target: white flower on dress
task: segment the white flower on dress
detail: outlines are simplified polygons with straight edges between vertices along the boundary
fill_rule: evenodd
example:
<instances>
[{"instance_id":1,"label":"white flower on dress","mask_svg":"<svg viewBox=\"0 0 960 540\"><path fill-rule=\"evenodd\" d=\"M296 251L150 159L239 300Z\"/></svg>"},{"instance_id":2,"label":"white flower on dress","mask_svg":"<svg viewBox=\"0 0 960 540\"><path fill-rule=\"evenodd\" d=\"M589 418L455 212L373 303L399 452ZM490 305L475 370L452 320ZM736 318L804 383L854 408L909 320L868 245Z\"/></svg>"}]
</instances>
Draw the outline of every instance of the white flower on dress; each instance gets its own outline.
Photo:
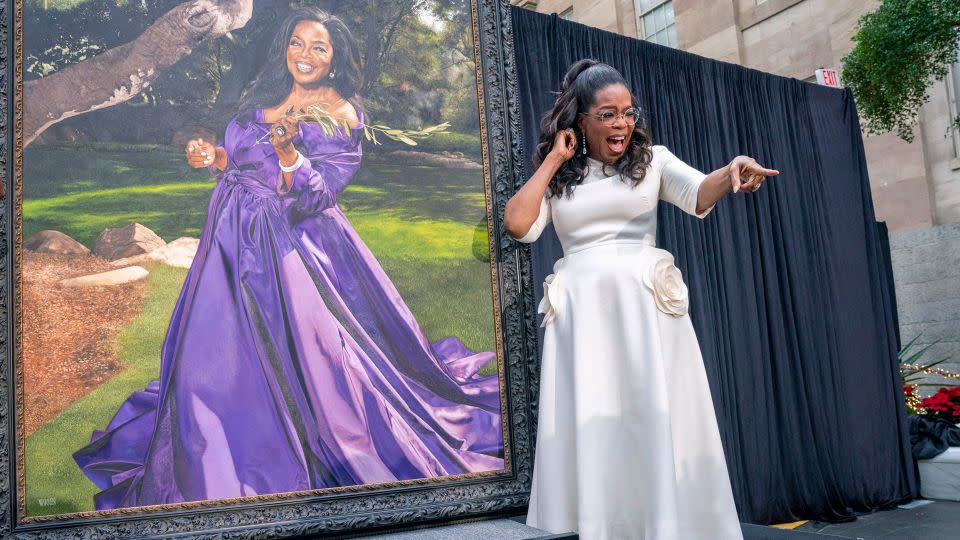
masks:
<instances>
[{"instance_id":1,"label":"white flower on dress","mask_svg":"<svg viewBox=\"0 0 960 540\"><path fill-rule=\"evenodd\" d=\"M666 254L654 263L649 265L643 276L643 283L651 291L658 309L667 314L678 318L688 313L688 290L682 278L680 270L675 266L672 255Z\"/></svg>"},{"instance_id":2,"label":"white flower on dress","mask_svg":"<svg viewBox=\"0 0 960 540\"><path fill-rule=\"evenodd\" d=\"M538 307L538 313L543 314L544 318L540 327L545 327L554 320L557 314L557 309L559 290L559 283L555 283L557 272L546 277L543 285L544 295Z\"/></svg>"}]
</instances>

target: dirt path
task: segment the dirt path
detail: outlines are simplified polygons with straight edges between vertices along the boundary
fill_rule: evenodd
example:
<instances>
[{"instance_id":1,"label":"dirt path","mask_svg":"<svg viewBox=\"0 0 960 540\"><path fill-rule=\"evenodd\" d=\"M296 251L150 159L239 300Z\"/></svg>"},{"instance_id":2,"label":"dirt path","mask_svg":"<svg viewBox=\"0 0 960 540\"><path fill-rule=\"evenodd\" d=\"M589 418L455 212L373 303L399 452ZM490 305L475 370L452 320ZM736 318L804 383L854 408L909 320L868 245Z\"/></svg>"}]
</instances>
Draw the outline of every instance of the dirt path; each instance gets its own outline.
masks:
<instances>
[{"instance_id":1,"label":"dirt path","mask_svg":"<svg viewBox=\"0 0 960 540\"><path fill-rule=\"evenodd\" d=\"M114 336L139 313L146 291L145 281L110 287L70 288L58 286L62 279L117 269L104 260L93 256L57 255L26 252L24 261L23 314L24 420L25 436L30 435L77 400L82 398L122 369L122 364L114 349Z\"/></svg>"}]
</instances>

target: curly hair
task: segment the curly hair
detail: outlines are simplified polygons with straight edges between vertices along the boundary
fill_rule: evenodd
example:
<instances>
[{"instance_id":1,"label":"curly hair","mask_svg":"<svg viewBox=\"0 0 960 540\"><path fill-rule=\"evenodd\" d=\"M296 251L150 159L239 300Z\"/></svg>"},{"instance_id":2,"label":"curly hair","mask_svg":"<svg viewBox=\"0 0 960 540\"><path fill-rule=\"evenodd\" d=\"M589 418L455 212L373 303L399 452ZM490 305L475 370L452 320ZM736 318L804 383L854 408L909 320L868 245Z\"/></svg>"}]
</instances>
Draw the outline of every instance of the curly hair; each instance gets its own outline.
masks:
<instances>
[{"instance_id":1,"label":"curly hair","mask_svg":"<svg viewBox=\"0 0 960 540\"><path fill-rule=\"evenodd\" d=\"M558 132L568 129L574 130L579 141L583 135L577 122L578 114L586 111L594 104L597 92L613 84L627 85L622 75L613 67L592 59L584 59L574 63L566 73L558 96L552 109L542 117L540 128L541 132L533 162L535 168L539 167L551 150ZM638 185L644 178L653 156L651 148L653 141L642 113L636 123L626 151L614 166L624 179L630 178L634 186ZM549 184L548 191L550 197L571 196L575 187L583 182L587 168L587 156L578 150L575 155L561 166ZM637 110L641 110L637 99L631 91L632 106Z\"/></svg>"}]
</instances>

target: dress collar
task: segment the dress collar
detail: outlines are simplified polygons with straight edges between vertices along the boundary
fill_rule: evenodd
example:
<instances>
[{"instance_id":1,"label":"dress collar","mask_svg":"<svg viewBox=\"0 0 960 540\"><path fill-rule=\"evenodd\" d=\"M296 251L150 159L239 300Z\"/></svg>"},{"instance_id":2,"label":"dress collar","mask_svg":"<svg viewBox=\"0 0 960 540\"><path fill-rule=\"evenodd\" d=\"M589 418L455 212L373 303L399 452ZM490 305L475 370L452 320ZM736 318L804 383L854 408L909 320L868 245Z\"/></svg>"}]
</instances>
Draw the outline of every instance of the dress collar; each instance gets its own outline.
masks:
<instances>
[{"instance_id":1,"label":"dress collar","mask_svg":"<svg viewBox=\"0 0 960 540\"><path fill-rule=\"evenodd\" d=\"M605 166L602 162L589 157L587 159L588 168L587 175L587 179L603 179L619 175L619 173L615 167L609 165Z\"/></svg>"}]
</instances>

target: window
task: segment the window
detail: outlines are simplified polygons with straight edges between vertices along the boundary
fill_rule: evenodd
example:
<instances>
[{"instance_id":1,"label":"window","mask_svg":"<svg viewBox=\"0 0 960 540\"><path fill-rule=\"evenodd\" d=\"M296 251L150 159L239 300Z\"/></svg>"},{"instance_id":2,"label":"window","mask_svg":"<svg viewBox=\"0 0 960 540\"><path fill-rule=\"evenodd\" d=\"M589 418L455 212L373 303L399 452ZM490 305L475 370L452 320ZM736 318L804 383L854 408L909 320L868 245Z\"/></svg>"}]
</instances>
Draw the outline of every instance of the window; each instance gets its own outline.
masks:
<instances>
[{"instance_id":1,"label":"window","mask_svg":"<svg viewBox=\"0 0 960 540\"><path fill-rule=\"evenodd\" d=\"M563 19L568 20L573 20L573 7L571 7L560 13L560 17Z\"/></svg>"},{"instance_id":2,"label":"window","mask_svg":"<svg viewBox=\"0 0 960 540\"><path fill-rule=\"evenodd\" d=\"M635 0L636 12L638 12L640 37L648 41L675 48L677 44L674 10L672 1L654 0Z\"/></svg>"}]
</instances>

